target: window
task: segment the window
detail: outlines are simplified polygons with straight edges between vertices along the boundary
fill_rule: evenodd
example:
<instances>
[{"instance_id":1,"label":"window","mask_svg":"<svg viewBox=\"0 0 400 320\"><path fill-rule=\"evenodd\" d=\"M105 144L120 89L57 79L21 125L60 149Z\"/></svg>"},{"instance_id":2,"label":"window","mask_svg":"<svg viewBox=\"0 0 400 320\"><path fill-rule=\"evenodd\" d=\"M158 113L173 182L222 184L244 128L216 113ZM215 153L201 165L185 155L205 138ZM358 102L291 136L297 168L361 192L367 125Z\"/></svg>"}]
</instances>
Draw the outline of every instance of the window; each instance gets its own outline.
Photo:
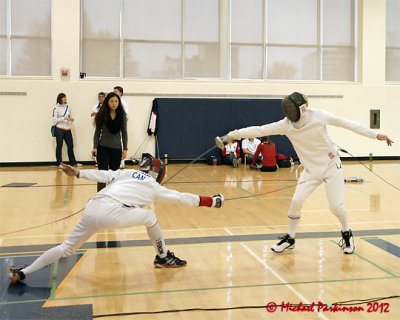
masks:
<instances>
[{"instance_id":1,"label":"window","mask_svg":"<svg viewBox=\"0 0 400 320\"><path fill-rule=\"evenodd\" d=\"M356 0L81 0L81 71L92 77L112 77L170 79L188 79L193 78L226 79L299 80L322 81L354 81L356 72L355 56L355 12Z\"/></svg>"},{"instance_id":2,"label":"window","mask_svg":"<svg viewBox=\"0 0 400 320\"><path fill-rule=\"evenodd\" d=\"M396 0L386 0L386 81L400 82L400 22L398 18L400 11L400 2Z\"/></svg>"},{"instance_id":3,"label":"window","mask_svg":"<svg viewBox=\"0 0 400 320\"><path fill-rule=\"evenodd\" d=\"M101 77L164 78L219 78L219 0L82 0L82 24L81 69L88 76Z\"/></svg>"},{"instance_id":4,"label":"window","mask_svg":"<svg viewBox=\"0 0 400 320\"><path fill-rule=\"evenodd\" d=\"M0 74L8 76L51 76L51 0L37 0L33 7L30 0L16 0L10 1L4 0L0 0Z\"/></svg>"},{"instance_id":5,"label":"window","mask_svg":"<svg viewBox=\"0 0 400 320\"><path fill-rule=\"evenodd\" d=\"M355 81L355 36L354 32L355 18L354 0L231 0L231 78L247 79L311 80L334 81Z\"/></svg>"}]
</instances>

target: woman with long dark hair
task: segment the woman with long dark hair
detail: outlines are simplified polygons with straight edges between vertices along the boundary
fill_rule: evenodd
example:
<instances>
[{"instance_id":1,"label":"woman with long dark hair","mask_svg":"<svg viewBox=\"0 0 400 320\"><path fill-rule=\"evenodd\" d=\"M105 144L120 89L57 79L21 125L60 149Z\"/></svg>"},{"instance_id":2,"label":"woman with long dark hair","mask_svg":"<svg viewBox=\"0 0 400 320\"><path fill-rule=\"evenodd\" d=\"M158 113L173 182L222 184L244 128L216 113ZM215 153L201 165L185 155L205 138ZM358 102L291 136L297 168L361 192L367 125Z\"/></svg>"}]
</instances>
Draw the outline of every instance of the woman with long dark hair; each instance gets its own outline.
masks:
<instances>
[{"instance_id":1,"label":"woman with long dark hair","mask_svg":"<svg viewBox=\"0 0 400 320\"><path fill-rule=\"evenodd\" d=\"M121 159L125 159L127 154L127 143L128 139L127 134L127 115L122 107L120 97L115 93L111 91L106 97L100 109L96 115L95 119L96 131L95 129L92 155L97 158L98 168L100 170L119 170ZM98 183L97 186L98 192L105 187L105 183Z\"/></svg>"}]
</instances>

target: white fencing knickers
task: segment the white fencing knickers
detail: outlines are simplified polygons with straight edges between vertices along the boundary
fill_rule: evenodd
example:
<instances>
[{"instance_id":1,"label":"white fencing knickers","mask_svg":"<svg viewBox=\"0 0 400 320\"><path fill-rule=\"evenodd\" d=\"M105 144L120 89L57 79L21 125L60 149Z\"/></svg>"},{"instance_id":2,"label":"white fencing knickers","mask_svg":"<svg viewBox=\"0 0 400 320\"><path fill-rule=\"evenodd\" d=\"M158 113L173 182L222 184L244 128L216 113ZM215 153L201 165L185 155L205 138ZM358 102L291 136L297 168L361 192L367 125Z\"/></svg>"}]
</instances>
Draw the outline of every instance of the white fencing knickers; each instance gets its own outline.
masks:
<instances>
[{"instance_id":1,"label":"white fencing knickers","mask_svg":"<svg viewBox=\"0 0 400 320\"><path fill-rule=\"evenodd\" d=\"M110 198L106 197L98 197L100 198L91 199L87 204L81 219L66 240L61 244L47 251L30 265L22 270L26 275L39 270L44 267L55 262L62 257L68 256L78 249L94 234L99 230L108 229L117 229L143 225L148 229L155 226L159 228L156 217L154 212L150 210L141 208L132 208L126 207L121 203Z\"/></svg>"},{"instance_id":2,"label":"white fencing knickers","mask_svg":"<svg viewBox=\"0 0 400 320\"><path fill-rule=\"evenodd\" d=\"M333 214L337 216L341 223L342 227L342 231L347 231L349 230L347 218L347 213L343 203L344 199L344 180L342 164L339 162L333 164L329 167L327 169L321 177L312 177L309 172L305 170L301 173L289 210L288 215L289 219L299 219L301 214L301 209L304 202L319 185L324 182L330 210Z\"/></svg>"}]
</instances>

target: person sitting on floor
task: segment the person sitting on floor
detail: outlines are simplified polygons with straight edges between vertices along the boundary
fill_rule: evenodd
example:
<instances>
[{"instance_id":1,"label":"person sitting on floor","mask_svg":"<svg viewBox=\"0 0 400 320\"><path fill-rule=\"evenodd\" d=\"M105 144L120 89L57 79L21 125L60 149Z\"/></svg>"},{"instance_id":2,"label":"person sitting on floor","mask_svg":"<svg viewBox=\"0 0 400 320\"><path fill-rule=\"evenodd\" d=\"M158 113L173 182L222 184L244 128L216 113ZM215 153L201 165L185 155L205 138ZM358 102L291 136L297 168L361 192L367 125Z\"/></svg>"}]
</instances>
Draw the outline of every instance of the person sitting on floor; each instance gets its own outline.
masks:
<instances>
[{"instance_id":1,"label":"person sitting on floor","mask_svg":"<svg viewBox=\"0 0 400 320\"><path fill-rule=\"evenodd\" d=\"M229 141L224 147L222 150L223 163L231 165L236 168L240 165L241 161L240 154L240 150L239 143L236 141Z\"/></svg>"},{"instance_id":2,"label":"person sitting on floor","mask_svg":"<svg viewBox=\"0 0 400 320\"><path fill-rule=\"evenodd\" d=\"M275 149L275 144L270 140L269 136L265 136L260 139L261 141L256 150L250 169L259 169L264 172L273 172L277 170L276 154ZM261 165L257 165L256 163L259 157L260 153L262 154L262 161Z\"/></svg>"}]
</instances>

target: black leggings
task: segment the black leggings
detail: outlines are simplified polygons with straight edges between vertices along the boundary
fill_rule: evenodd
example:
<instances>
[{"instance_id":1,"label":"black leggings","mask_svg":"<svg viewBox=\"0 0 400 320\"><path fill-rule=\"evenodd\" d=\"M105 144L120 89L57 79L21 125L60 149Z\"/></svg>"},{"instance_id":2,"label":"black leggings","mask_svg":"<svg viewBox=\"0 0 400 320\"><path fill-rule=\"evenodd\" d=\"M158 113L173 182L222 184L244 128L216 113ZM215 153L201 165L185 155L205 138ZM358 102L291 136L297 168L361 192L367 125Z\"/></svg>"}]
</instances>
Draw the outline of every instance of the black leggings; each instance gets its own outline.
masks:
<instances>
[{"instance_id":1,"label":"black leggings","mask_svg":"<svg viewBox=\"0 0 400 320\"><path fill-rule=\"evenodd\" d=\"M275 172L277 170L277 166L262 166L260 170L260 171L265 172Z\"/></svg>"},{"instance_id":2,"label":"black leggings","mask_svg":"<svg viewBox=\"0 0 400 320\"><path fill-rule=\"evenodd\" d=\"M118 149L111 148L98 145L97 152L97 157L98 169L101 170L108 170L110 169L114 171L119 169L120 167L121 158L122 154L122 148Z\"/></svg>"},{"instance_id":3,"label":"black leggings","mask_svg":"<svg viewBox=\"0 0 400 320\"><path fill-rule=\"evenodd\" d=\"M119 169L120 167L121 158L122 154L122 148L118 149L111 148L98 145L97 150L97 159L98 169L101 170L108 170L110 169L114 171ZM97 186L97 191L99 191L105 187L107 185L104 183L98 183Z\"/></svg>"}]
</instances>

